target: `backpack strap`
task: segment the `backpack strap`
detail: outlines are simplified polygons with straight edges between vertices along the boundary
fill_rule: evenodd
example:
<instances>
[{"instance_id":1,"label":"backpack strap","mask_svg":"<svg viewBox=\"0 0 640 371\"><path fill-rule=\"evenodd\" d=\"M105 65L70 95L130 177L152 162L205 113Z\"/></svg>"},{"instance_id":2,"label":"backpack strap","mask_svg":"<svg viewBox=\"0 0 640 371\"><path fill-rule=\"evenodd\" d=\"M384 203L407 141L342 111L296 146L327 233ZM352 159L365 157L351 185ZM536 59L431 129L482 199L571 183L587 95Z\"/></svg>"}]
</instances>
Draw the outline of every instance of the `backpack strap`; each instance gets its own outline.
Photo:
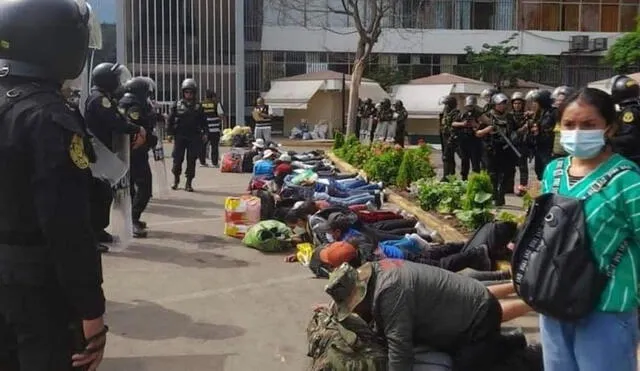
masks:
<instances>
[{"instance_id":1,"label":"backpack strap","mask_svg":"<svg viewBox=\"0 0 640 371\"><path fill-rule=\"evenodd\" d=\"M630 165L622 165L611 169L596 181L587 191L583 199L585 199L600 191L617 175L625 171L634 170L634 167ZM627 240L623 240L616 250L613 257L604 270L604 273L609 279L613 277L615 270L620 263L624 255L628 248L628 244Z\"/></svg>"},{"instance_id":2,"label":"backpack strap","mask_svg":"<svg viewBox=\"0 0 640 371\"><path fill-rule=\"evenodd\" d=\"M589 197L603 189L615 176L624 171L633 170L634 168L630 165L622 165L611 169L592 184L590 188L584 193L583 200Z\"/></svg>"},{"instance_id":3,"label":"backpack strap","mask_svg":"<svg viewBox=\"0 0 640 371\"><path fill-rule=\"evenodd\" d=\"M562 175L564 170L565 158L566 157L562 157L557 160L556 164L556 168L554 169L553 176L553 180L552 184L551 193L558 193Z\"/></svg>"}]
</instances>

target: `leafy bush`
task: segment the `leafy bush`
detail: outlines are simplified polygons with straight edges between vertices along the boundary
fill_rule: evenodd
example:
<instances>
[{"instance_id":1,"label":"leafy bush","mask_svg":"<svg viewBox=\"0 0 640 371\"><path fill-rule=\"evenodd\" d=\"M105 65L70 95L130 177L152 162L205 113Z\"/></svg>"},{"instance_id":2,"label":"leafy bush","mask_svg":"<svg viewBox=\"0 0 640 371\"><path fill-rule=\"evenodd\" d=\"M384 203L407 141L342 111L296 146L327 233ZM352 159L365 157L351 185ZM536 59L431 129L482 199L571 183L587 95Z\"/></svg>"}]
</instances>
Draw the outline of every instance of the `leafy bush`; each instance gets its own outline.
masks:
<instances>
[{"instance_id":1,"label":"leafy bush","mask_svg":"<svg viewBox=\"0 0 640 371\"><path fill-rule=\"evenodd\" d=\"M361 167L364 163L369 157L369 148L360 144L357 137L354 135L350 135L345 139L343 146L335 150L334 149L334 154L348 163L356 167Z\"/></svg>"},{"instance_id":2,"label":"leafy bush","mask_svg":"<svg viewBox=\"0 0 640 371\"><path fill-rule=\"evenodd\" d=\"M514 214L506 211L502 211L497 215L496 219L497 221L512 222L516 222L514 223L520 224L524 223L525 219L525 214L517 215Z\"/></svg>"},{"instance_id":3,"label":"leafy bush","mask_svg":"<svg viewBox=\"0 0 640 371\"><path fill-rule=\"evenodd\" d=\"M483 171L480 173L474 173L470 175L466 191L463 202L463 210L472 210L475 208L486 208L490 206L492 200L493 188L490 177L487 172Z\"/></svg>"},{"instance_id":4,"label":"leafy bush","mask_svg":"<svg viewBox=\"0 0 640 371\"><path fill-rule=\"evenodd\" d=\"M431 150L429 146L425 144L421 144L417 149L412 149L408 150L413 154L413 161L412 176L411 180L414 181L421 179L434 177L436 174L430 159Z\"/></svg>"},{"instance_id":5,"label":"leafy bush","mask_svg":"<svg viewBox=\"0 0 640 371\"><path fill-rule=\"evenodd\" d=\"M345 143L345 140L344 135L340 132L335 133L333 148L335 150L343 147Z\"/></svg>"},{"instance_id":6,"label":"leafy bush","mask_svg":"<svg viewBox=\"0 0 640 371\"><path fill-rule=\"evenodd\" d=\"M370 179L384 182L386 184L394 184L396 180L403 157L403 153L402 149L397 149L386 144L382 144L372 146L371 151L372 151L371 155L364 164L363 169Z\"/></svg>"},{"instance_id":7,"label":"leafy bush","mask_svg":"<svg viewBox=\"0 0 640 371\"><path fill-rule=\"evenodd\" d=\"M457 209L461 208L461 201L465 193L466 183L457 179L450 182L440 182L433 178L419 180L415 183L416 195L423 209L429 211L436 211L445 214L453 213Z\"/></svg>"},{"instance_id":8,"label":"leafy bush","mask_svg":"<svg viewBox=\"0 0 640 371\"><path fill-rule=\"evenodd\" d=\"M402 160L395 183L399 187L405 189L411 184L412 180L414 164L414 156L413 152L409 151L405 151Z\"/></svg>"},{"instance_id":9,"label":"leafy bush","mask_svg":"<svg viewBox=\"0 0 640 371\"><path fill-rule=\"evenodd\" d=\"M461 222L461 224L469 229L474 230L478 228L486 223L491 221L494 219L494 215L489 208L475 208L470 210L457 210L455 214L456 218Z\"/></svg>"}]
</instances>

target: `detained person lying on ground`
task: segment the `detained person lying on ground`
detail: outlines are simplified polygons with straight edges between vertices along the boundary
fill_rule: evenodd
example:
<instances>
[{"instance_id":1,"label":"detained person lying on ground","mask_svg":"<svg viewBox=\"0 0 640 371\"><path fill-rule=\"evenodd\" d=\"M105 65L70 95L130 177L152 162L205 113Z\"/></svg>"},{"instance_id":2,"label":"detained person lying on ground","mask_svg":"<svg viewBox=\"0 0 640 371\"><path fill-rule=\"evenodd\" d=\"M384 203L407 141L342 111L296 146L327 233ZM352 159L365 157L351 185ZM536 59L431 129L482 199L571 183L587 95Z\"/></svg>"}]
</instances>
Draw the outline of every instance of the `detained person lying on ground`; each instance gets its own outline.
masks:
<instances>
[{"instance_id":1,"label":"detained person lying on ground","mask_svg":"<svg viewBox=\"0 0 640 371\"><path fill-rule=\"evenodd\" d=\"M532 310L519 299L499 301L514 293L512 283L486 287L476 280L432 266L394 259L384 259L377 262L366 263L357 269L345 263L333 272L324 290L334 299L331 308L339 321L353 313L372 324L387 344L389 371L412 371L414 359L414 346L427 346L438 351L449 353L453 357L455 370L480 370L494 363L508 351L526 347L526 341L522 335L504 335L500 333L501 323L521 316Z\"/></svg>"}]
</instances>

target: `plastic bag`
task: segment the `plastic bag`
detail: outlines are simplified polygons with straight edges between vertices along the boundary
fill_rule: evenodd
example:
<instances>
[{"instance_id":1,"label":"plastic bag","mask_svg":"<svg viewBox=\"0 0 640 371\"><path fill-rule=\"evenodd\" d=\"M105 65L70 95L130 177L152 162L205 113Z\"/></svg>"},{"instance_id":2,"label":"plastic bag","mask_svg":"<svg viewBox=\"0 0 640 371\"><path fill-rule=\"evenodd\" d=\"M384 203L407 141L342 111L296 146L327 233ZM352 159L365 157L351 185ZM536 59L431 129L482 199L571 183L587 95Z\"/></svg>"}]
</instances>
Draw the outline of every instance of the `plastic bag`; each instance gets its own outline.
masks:
<instances>
[{"instance_id":1,"label":"plastic bag","mask_svg":"<svg viewBox=\"0 0 640 371\"><path fill-rule=\"evenodd\" d=\"M224 233L229 236L238 238L242 238L250 227L260 221L260 217L261 205L260 198L252 196L246 195L245 196L235 197L227 197L225 200L225 222Z\"/></svg>"}]
</instances>

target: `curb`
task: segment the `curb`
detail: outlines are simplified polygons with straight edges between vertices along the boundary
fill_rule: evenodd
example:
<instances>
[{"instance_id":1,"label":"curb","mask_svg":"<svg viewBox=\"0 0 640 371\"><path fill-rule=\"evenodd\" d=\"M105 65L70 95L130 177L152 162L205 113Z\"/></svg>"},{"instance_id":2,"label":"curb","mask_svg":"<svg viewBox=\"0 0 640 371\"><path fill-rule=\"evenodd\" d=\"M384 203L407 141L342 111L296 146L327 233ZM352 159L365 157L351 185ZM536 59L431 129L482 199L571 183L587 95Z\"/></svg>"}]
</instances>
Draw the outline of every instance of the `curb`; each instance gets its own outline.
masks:
<instances>
[{"instance_id":1,"label":"curb","mask_svg":"<svg viewBox=\"0 0 640 371\"><path fill-rule=\"evenodd\" d=\"M414 215L429 228L437 231L446 242L464 242L468 239L464 235L452 227L442 221L437 217L425 211L406 198L389 189L385 189L389 201L404 210ZM363 170L358 169L335 156L331 151L324 154L334 163L336 167L345 172L357 173L367 176Z\"/></svg>"}]
</instances>

